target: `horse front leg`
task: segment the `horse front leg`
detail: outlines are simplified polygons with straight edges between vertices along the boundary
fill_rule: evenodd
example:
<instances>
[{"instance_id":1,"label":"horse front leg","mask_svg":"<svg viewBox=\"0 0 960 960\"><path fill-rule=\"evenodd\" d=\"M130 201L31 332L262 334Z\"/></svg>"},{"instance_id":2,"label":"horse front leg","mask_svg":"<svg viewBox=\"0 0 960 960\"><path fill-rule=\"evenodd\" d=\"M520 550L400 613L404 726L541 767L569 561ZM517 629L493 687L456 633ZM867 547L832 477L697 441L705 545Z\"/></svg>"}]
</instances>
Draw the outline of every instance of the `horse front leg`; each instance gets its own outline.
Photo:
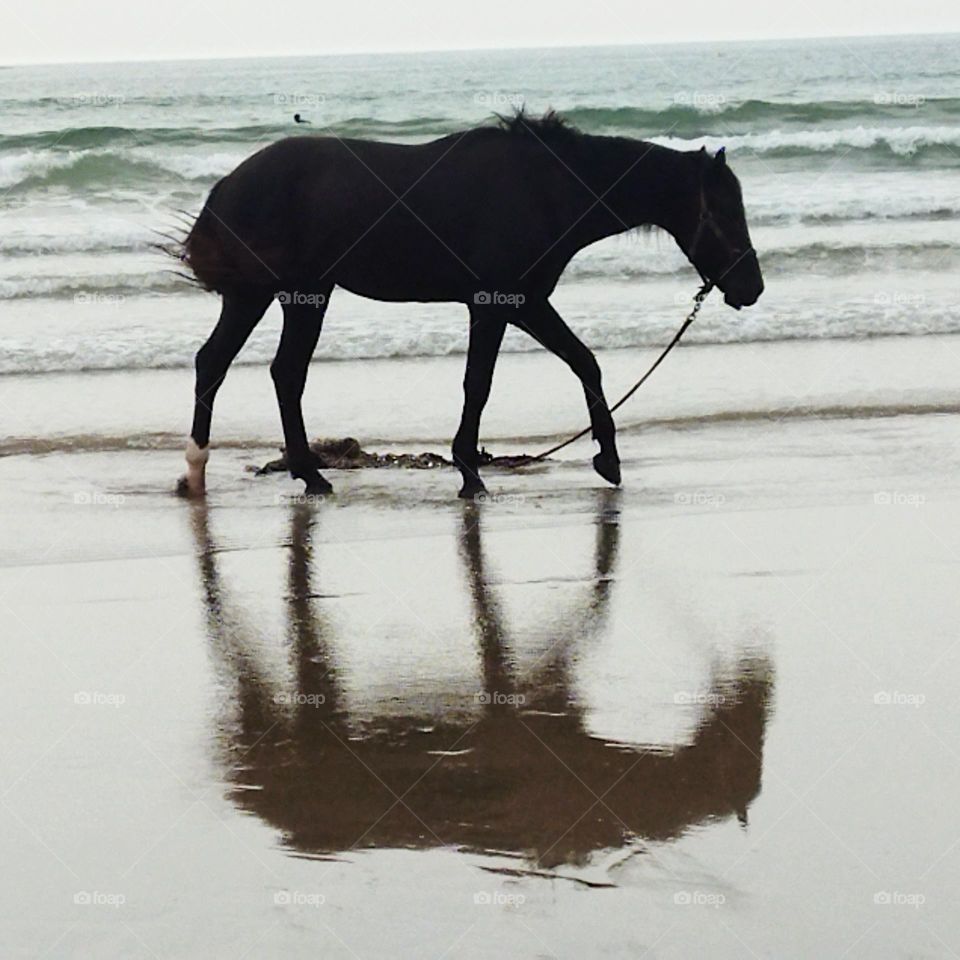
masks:
<instances>
[{"instance_id":1,"label":"horse front leg","mask_svg":"<svg viewBox=\"0 0 960 960\"><path fill-rule=\"evenodd\" d=\"M593 459L593 467L599 475L612 484L619 485L621 481L620 461L616 445L614 423L604 395L600 368L592 351L574 334L549 302L545 300L525 304L512 321L566 363L581 381L591 423L592 435L599 443L600 451Z\"/></svg>"},{"instance_id":2,"label":"horse front leg","mask_svg":"<svg viewBox=\"0 0 960 960\"><path fill-rule=\"evenodd\" d=\"M316 290L291 292L280 296L283 307L283 327L279 348L270 368L278 401L284 435L288 469L293 477L304 481L308 495L324 495L332 492L332 486L317 470L316 460L309 448L302 412L302 400L309 364L318 341L332 287Z\"/></svg>"},{"instance_id":3,"label":"horse front leg","mask_svg":"<svg viewBox=\"0 0 960 960\"><path fill-rule=\"evenodd\" d=\"M458 496L468 500L486 492L479 474L479 453L477 449L481 414L489 396L495 365L506 327L506 320L502 307L475 305L470 307L470 328L466 370L463 384L464 402L460 424L454 439L452 449L454 463L461 472L463 483Z\"/></svg>"}]
</instances>

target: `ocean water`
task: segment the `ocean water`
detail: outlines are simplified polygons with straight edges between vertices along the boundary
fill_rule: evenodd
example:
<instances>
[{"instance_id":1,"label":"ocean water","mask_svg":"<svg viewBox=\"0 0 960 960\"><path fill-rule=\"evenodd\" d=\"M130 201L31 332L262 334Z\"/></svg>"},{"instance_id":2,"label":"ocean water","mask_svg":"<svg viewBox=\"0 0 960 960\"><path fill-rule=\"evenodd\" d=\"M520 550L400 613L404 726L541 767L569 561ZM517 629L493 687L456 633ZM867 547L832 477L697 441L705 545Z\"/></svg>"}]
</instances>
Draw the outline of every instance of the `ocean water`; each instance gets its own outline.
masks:
<instances>
[{"instance_id":1,"label":"ocean water","mask_svg":"<svg viewBox=\"0 0 960 960\"><path fill-rule=\"evenodd\" d=\"M179 279L153 244L199 209L215 181L263 145L295 132L294 112L310 118L313 131L416 143L485 122L522 104L535 113L552 106L586 132L630 135L681 148L724 146L743 183L748 215L767 280L767 294L754 309L737 314L711 302L690 334L691 342L731 342L934 334L960 331L956 276L960 255L960 36L151 63L9 67L0 71L0 373L187 367L217 318L217 301ZM697 277L668 236L627 234L585 249L572 263L554 299L571 324L596 349L661 343L682 318ZM463 308L455 305L380 305L340 292L336 294L317 356L322 359L424 356L463 352L466 341ZM275 350L276 328L264 323L238 361L263 364ZM529 350L534 344L511 332L506 350Z\"/></svg>"}]
</instances>

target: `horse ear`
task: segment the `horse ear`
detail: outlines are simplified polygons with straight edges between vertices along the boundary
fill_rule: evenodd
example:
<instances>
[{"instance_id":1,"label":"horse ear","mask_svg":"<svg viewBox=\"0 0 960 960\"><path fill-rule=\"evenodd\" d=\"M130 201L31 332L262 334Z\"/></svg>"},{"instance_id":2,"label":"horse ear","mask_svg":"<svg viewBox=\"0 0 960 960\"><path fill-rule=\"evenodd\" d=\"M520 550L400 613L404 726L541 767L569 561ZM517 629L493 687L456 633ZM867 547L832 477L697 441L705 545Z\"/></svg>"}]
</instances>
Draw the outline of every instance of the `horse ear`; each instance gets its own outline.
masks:
<instances>
[{"instance_id":1,"label":"horse ear","mask_svg":"<svg viewBox=\"0 0 960 960\"><path fill-rule=\"evenodd\" d=\"M726 165L726 152L725 147L721 147L717 152L715 156L715 161L718 166L722 166Z\"/></svg>"}]
</instances>

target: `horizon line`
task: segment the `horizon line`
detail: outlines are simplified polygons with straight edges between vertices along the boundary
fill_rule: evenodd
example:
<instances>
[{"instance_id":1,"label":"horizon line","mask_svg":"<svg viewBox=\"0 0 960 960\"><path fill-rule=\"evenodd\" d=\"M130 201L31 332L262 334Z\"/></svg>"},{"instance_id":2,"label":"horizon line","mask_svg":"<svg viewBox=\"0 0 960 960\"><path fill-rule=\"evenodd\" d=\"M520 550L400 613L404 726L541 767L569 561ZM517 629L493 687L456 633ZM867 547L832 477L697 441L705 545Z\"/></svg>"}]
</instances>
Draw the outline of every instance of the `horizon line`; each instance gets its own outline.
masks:
<instances>
[{"instance_id":1,"label":"horizon line","mask_svg":"<svg viewBox=\"0 0 960 960\"><path fill-rule=\"evenodd\" d=\"M42 60L6 61L0 62L0 69L36 66L108 65L151 63L178 63L224 61L330 58L362 56L411 56L427 54L440 54L591 49L617 49L654 46L683 46L735 44L756 44L786 42L806 42L836 40L859 40L959 36L960 31L941 32L849 34L829 34L802 36L758 37L684 40L666 39L588 44L576 43L563 43L540 45L426 48L340 50L304 53L264 53L212 55L162 56L137 59Z\"/></svg>"}]
</instances>

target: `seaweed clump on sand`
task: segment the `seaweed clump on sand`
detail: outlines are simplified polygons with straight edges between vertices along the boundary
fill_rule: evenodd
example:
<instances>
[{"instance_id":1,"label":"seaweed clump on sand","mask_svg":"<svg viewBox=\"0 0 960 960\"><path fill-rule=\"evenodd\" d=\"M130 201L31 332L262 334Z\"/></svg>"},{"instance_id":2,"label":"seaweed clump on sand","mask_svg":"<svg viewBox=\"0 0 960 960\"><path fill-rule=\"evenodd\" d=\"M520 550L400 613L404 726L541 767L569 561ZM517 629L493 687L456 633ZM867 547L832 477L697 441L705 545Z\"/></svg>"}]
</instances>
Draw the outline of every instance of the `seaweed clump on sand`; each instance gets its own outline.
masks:
<instances>
[{"instance_id":1,"label":"seaweed clump on sand","mask_svg":"<svg viewBox=\"0 0 960 960\"><path fill-rule=\"evenodd\" d=\"M414 454L376 453L364 450L356 439L348 437L340 439L318 439L310 442L310 450L315 458L318 469L402 468L423 470L454 466L453 462L440 454L429 452ZM481 455L481 464L490 466L513 467L533 462L534 458L526 455L493 457L484 450ZM267 463L255 471L258 476L276 472L284 472L288 470L285 454L281 448L281 456Z\"/></svg>"}]
</instances>

